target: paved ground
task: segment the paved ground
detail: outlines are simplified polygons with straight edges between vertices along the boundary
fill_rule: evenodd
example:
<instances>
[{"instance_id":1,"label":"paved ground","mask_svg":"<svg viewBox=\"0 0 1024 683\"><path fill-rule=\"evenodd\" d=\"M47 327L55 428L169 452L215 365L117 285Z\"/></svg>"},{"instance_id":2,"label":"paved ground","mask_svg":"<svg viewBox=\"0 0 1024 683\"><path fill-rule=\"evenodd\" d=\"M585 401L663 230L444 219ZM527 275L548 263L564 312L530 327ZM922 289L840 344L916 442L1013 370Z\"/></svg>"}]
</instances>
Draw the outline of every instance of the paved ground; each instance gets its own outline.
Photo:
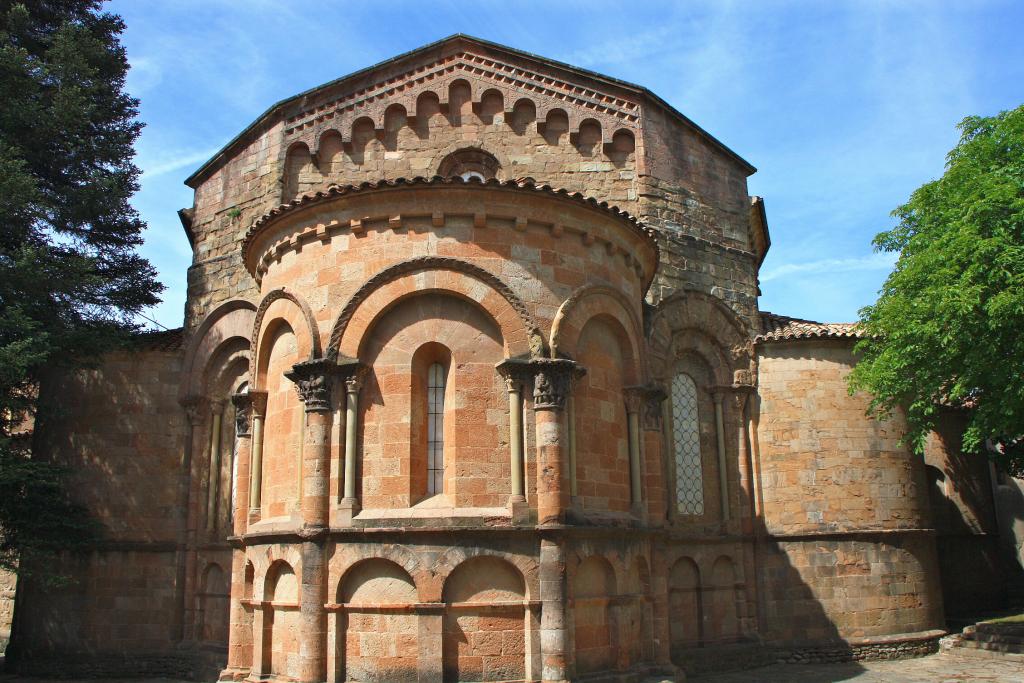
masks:
<instances>
[{"instance_id":1,"label":"paved ground","mask_svg":"<svg viewBox=\"0 0 1024 683\"><path fill-rule=\"evenodd\" d=\"M944 653L916 659L823 665L781 665L725 674L710 675L689 679L697 683L836 683L842 681L852 681L856 683L948 683L975 682L1024 683L1024 663L1020 660L997 660L950 653Z\"/></svg>"},{"instance_id":2,"label":"paved ground","mask_svg":"<svg viewBox=\"0 0 1024 683\"><path fill-rule=\"evenodd\" d=\"M944 653L917 659L824 665L779 665L744 671L690 678L693 683L836 683L850 681L857 683L954 683L977 682L1024 683L1024 663L1020 660L1004 660L984 659L956 654ZM87 682L24 678L0 674L0 683L187 683L166 679L93 679Z\"/></svg>"}]
</instances>

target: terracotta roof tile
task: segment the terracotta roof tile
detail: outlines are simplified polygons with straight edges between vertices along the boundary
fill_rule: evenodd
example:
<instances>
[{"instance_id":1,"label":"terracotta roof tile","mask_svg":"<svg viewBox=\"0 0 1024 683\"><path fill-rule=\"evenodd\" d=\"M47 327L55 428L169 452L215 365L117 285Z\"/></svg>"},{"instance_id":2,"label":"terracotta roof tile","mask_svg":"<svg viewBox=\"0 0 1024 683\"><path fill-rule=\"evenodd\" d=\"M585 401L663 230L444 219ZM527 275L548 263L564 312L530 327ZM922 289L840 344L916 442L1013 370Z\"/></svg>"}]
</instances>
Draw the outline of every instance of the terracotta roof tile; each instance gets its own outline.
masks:
<instances>
[{"instance_id":1,"label":"terracotta roof tile","mask_svg":"<svg viewBox=\"0 0 1024 683\"><path fill-rule=\"evenodd\" d=\"M166 352L179 350L183 347L184 339L184 328L175 328L177 329L163 330L145 331L138 334L135 339L135 347L141 350L152 351L161 351Z\"/></svg>"},{"instance_id":2,"label":"terracotta roof tile","mask_svg":"<svg viewBox=\"0 0 1024 683\"><path fill-rule=\"evenodd\" d=\"M755 342L774 342L807 339L858 339L863 337L857 328L857 323L824 323L788 317L766 312L760 312L762 332L755 338Z\"/></svg>"}]
</instances>

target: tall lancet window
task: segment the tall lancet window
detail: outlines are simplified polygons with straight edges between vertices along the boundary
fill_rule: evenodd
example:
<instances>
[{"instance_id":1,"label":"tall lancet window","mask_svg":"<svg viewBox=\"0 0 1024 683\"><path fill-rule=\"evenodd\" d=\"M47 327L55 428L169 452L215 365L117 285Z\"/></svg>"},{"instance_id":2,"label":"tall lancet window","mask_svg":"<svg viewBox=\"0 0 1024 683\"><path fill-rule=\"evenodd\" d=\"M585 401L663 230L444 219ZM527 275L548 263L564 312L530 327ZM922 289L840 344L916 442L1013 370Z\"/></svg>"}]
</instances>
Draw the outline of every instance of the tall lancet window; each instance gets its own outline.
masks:
<instances>
[{"instance_id":1,"label":"tall lancet window","mask_svg":"<svg viewBox=\"0 0 1024 683\"><path fill-rule=\"evenodd\" d=\"M428 496L443 493L444 464L444 409L446 382L446 375L444 366L439 363L432 363L428 370L428 383L427 392L428 412L427 416L428 426L427 443L428 467L427 490Z\"/></svg>"},{"instance_id":2,"label":"tall lancet window","mask_svg":"<svg viewBox=\"0 0 1024 683\"><path fill-rule=\"evenodd\" d=\"M684 515L700 515L704 514L703 481L700 442L697 390L694 380L688 374L680 373L673 378L671 388L672 420L675 472L675 494L678 513Z\"/></svg>"}]
</instances>

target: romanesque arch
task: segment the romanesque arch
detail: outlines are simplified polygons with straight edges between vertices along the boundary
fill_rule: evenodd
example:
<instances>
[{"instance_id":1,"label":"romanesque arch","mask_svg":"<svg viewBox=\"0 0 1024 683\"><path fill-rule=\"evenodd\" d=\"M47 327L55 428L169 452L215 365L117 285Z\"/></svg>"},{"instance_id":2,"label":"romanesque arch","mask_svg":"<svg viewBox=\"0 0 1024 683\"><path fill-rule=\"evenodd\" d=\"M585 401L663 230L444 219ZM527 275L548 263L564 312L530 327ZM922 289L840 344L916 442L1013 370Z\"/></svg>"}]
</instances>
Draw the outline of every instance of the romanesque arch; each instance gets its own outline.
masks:
<instances>
[{"instance_id":1,"label":"romanesque arch","mask_svg":"<svg viewBox=\"0 0 1024 683\"><path fill-rule=\"evenodd\" d=\"M723 555L716 559L711 570L711 603L708 618L709 634L710 640L723 641L735 641L740 635L739 611L740 595L735 564L730 557Z\"/></svg>"},{"instance_id":2,"label":"romanesque arch","mask_svg":"<svg viewBox=\"0 0 1024 683\"><path fill-rule=\"evenodd\" d=\"M669 620L671 648L673 652L688 647L696 646L702 641L703 616L701 577L699 567L693 559L683 556L672 565L669 575Z\"/></svg>"},{"instance_id":3,"label":"romanesque arch","mask_svg":"<svg viewBox=\"0 0 1024 683\"><path fill-rule=\"evenodd\" d=\"M371 683L413 683L417 680L419 651L418 636L418 617L411 609L418 601L415 583L409 573L395 562L380 558L368 558L351 565L340 579L336 596L340 609L335 627L335 680Z\"/></svg>"},{"instance_id":4,"label":"romanesque arch","mask_svg":"<svg viewBox=\"0 0 1024 683\"><path fill-rule=\"evenodd\" d=\"M498 557L483 555L466 560L446 578L442 596L446 606L443 642L443 669L445 682L527 679L526 654L527 650L526 589L524 577L514 565Z\"/></svg>"},{"instance_id":5,"label":"romanesque arch","mask_svg":"<svg viewBox=\"0 0 1024 683\"><path fill-rule=\"evenodd\" d=\"M198 607L199 613L198 626L199 639L204 642L222 645L227 644L228 632L229 601L230 597L228 575L218 563L210 563L204 568L200 583L198 599Z\"/></svg>"},{"instance_id":6,"label":"romanesque arch","mask_svg":"<svg viewBox=\"0 0 1024 683\"><path fill-rule=\"evenodd\" d=\"M232 344L240 342L249 345L252 337L256 308L251 302L240 300L233 300L220 305L208 314L195 330L185 350L183 366L183 380L180 386L179 394L180 398L203 395L205 382L211 371L210 361L218 351Z\"/></svg>"},{"instance_id":7,"label":"romanesque arch","mask_svg":"<svg viewBox=\"0 0 1024 683\"><path fill-rule=\"evenodd\" d=\"M644 376L642 355L640 349L644 335L642 322L637 310L639 302L633 302L619 290L605 285L587 285L578 289L560 305L552 324L549 343L551 357L555 358L563 354L573 358L576 354L580 335L586 323L593 317L601 315L613 317L625 333L631 349L630 359L633 366L634 378L638 384Z\"/></svg>"},{"instance_id":8,"label":"romanesque arch","mask_svg":"<svg viewBox=\"0 0 1024 683\"><path fill-rule=\"evenodd\" d=\"M328 343L328 353L333 356L357 357L366 334L377 318L389 308L407 297L430 291L448 292L474 302L484 309L500 326L508 357L528 356L537 358L543 355L544 345L540 330L526 306L512 290L496 276L476 265L453 258L428 256L410 259L389 267L366 282L346 303L335 322Z\"/></svg>"},{"instance_id":9,"label":"romanesque arch","mask_svg":"<svg viewBox=\"0 0 1024 683\"><path fill-rule=\"evenodd\" d=\"M265 340L282 323L286 323L296 336L300 360L311 360L321 356L320 338L316 321L311 309L302 297L283 288L266 293L255 313L252 327L250 357L251 361L250 376L256 390L262 390L265 382L267 355Z\"/></svg>"},{"instance_id":10,"label":"romanesque arch","mask_svg":"<svg viewBox=\"0 0 1024 683\"><path fill-rule=\"evenodd\" d=\"M262 641L262 673L297 678L299 674L299 581L295 571L289 563L283 560L277 560L270 565L265 576L263 598Z\"/></svg>"},{"instance_id":11,"label":"romanesque arch","mask_svg":"<svg viewBox=\"0 0 1024 683\"><path fill-rule=\"evenodd\" d=\"M592 555L580 563L573 573L571 589L573 609L576 673L580 675L613 669L617 660L617 626L611 606L612 600L618 593L614 570L608 560L598 555Z\"/></svg>"}]
</instances>

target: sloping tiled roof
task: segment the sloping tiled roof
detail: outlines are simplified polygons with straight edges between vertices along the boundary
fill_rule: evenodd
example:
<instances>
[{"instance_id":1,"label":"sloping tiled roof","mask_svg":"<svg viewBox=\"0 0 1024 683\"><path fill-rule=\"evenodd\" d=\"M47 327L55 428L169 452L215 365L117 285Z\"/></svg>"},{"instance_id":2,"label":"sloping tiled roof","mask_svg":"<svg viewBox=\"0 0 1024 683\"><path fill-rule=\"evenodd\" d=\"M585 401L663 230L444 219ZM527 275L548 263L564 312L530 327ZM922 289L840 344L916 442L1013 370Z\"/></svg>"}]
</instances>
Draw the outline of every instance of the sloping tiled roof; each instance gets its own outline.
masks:
<instances>
[{"instance_id":1,"label":"sloping tiled roof","mask_svg":"<svg viewBox=\"0 0 1024 683\"><path fill-rule=\"evenodd\" d=\"M760 312L762 332L755 338L755 342L774 342L807 339L858 339L862 336L857 327L857 323L824 323L788 317L766 312Z\"/></svg>"},{"instance_id":2,"label":"sloping tiled roof","mask_svg":"<svg viewBox=\"0 0 1024 683\"><path fill-rule=\"evenodd\" d=\"M135 341L135 345L139 350L168 352L180 350L183 346L184 340L184 328L174 328L176 329L148 331L142 332L137 335Z\"/></svg>"}]
</instances>

